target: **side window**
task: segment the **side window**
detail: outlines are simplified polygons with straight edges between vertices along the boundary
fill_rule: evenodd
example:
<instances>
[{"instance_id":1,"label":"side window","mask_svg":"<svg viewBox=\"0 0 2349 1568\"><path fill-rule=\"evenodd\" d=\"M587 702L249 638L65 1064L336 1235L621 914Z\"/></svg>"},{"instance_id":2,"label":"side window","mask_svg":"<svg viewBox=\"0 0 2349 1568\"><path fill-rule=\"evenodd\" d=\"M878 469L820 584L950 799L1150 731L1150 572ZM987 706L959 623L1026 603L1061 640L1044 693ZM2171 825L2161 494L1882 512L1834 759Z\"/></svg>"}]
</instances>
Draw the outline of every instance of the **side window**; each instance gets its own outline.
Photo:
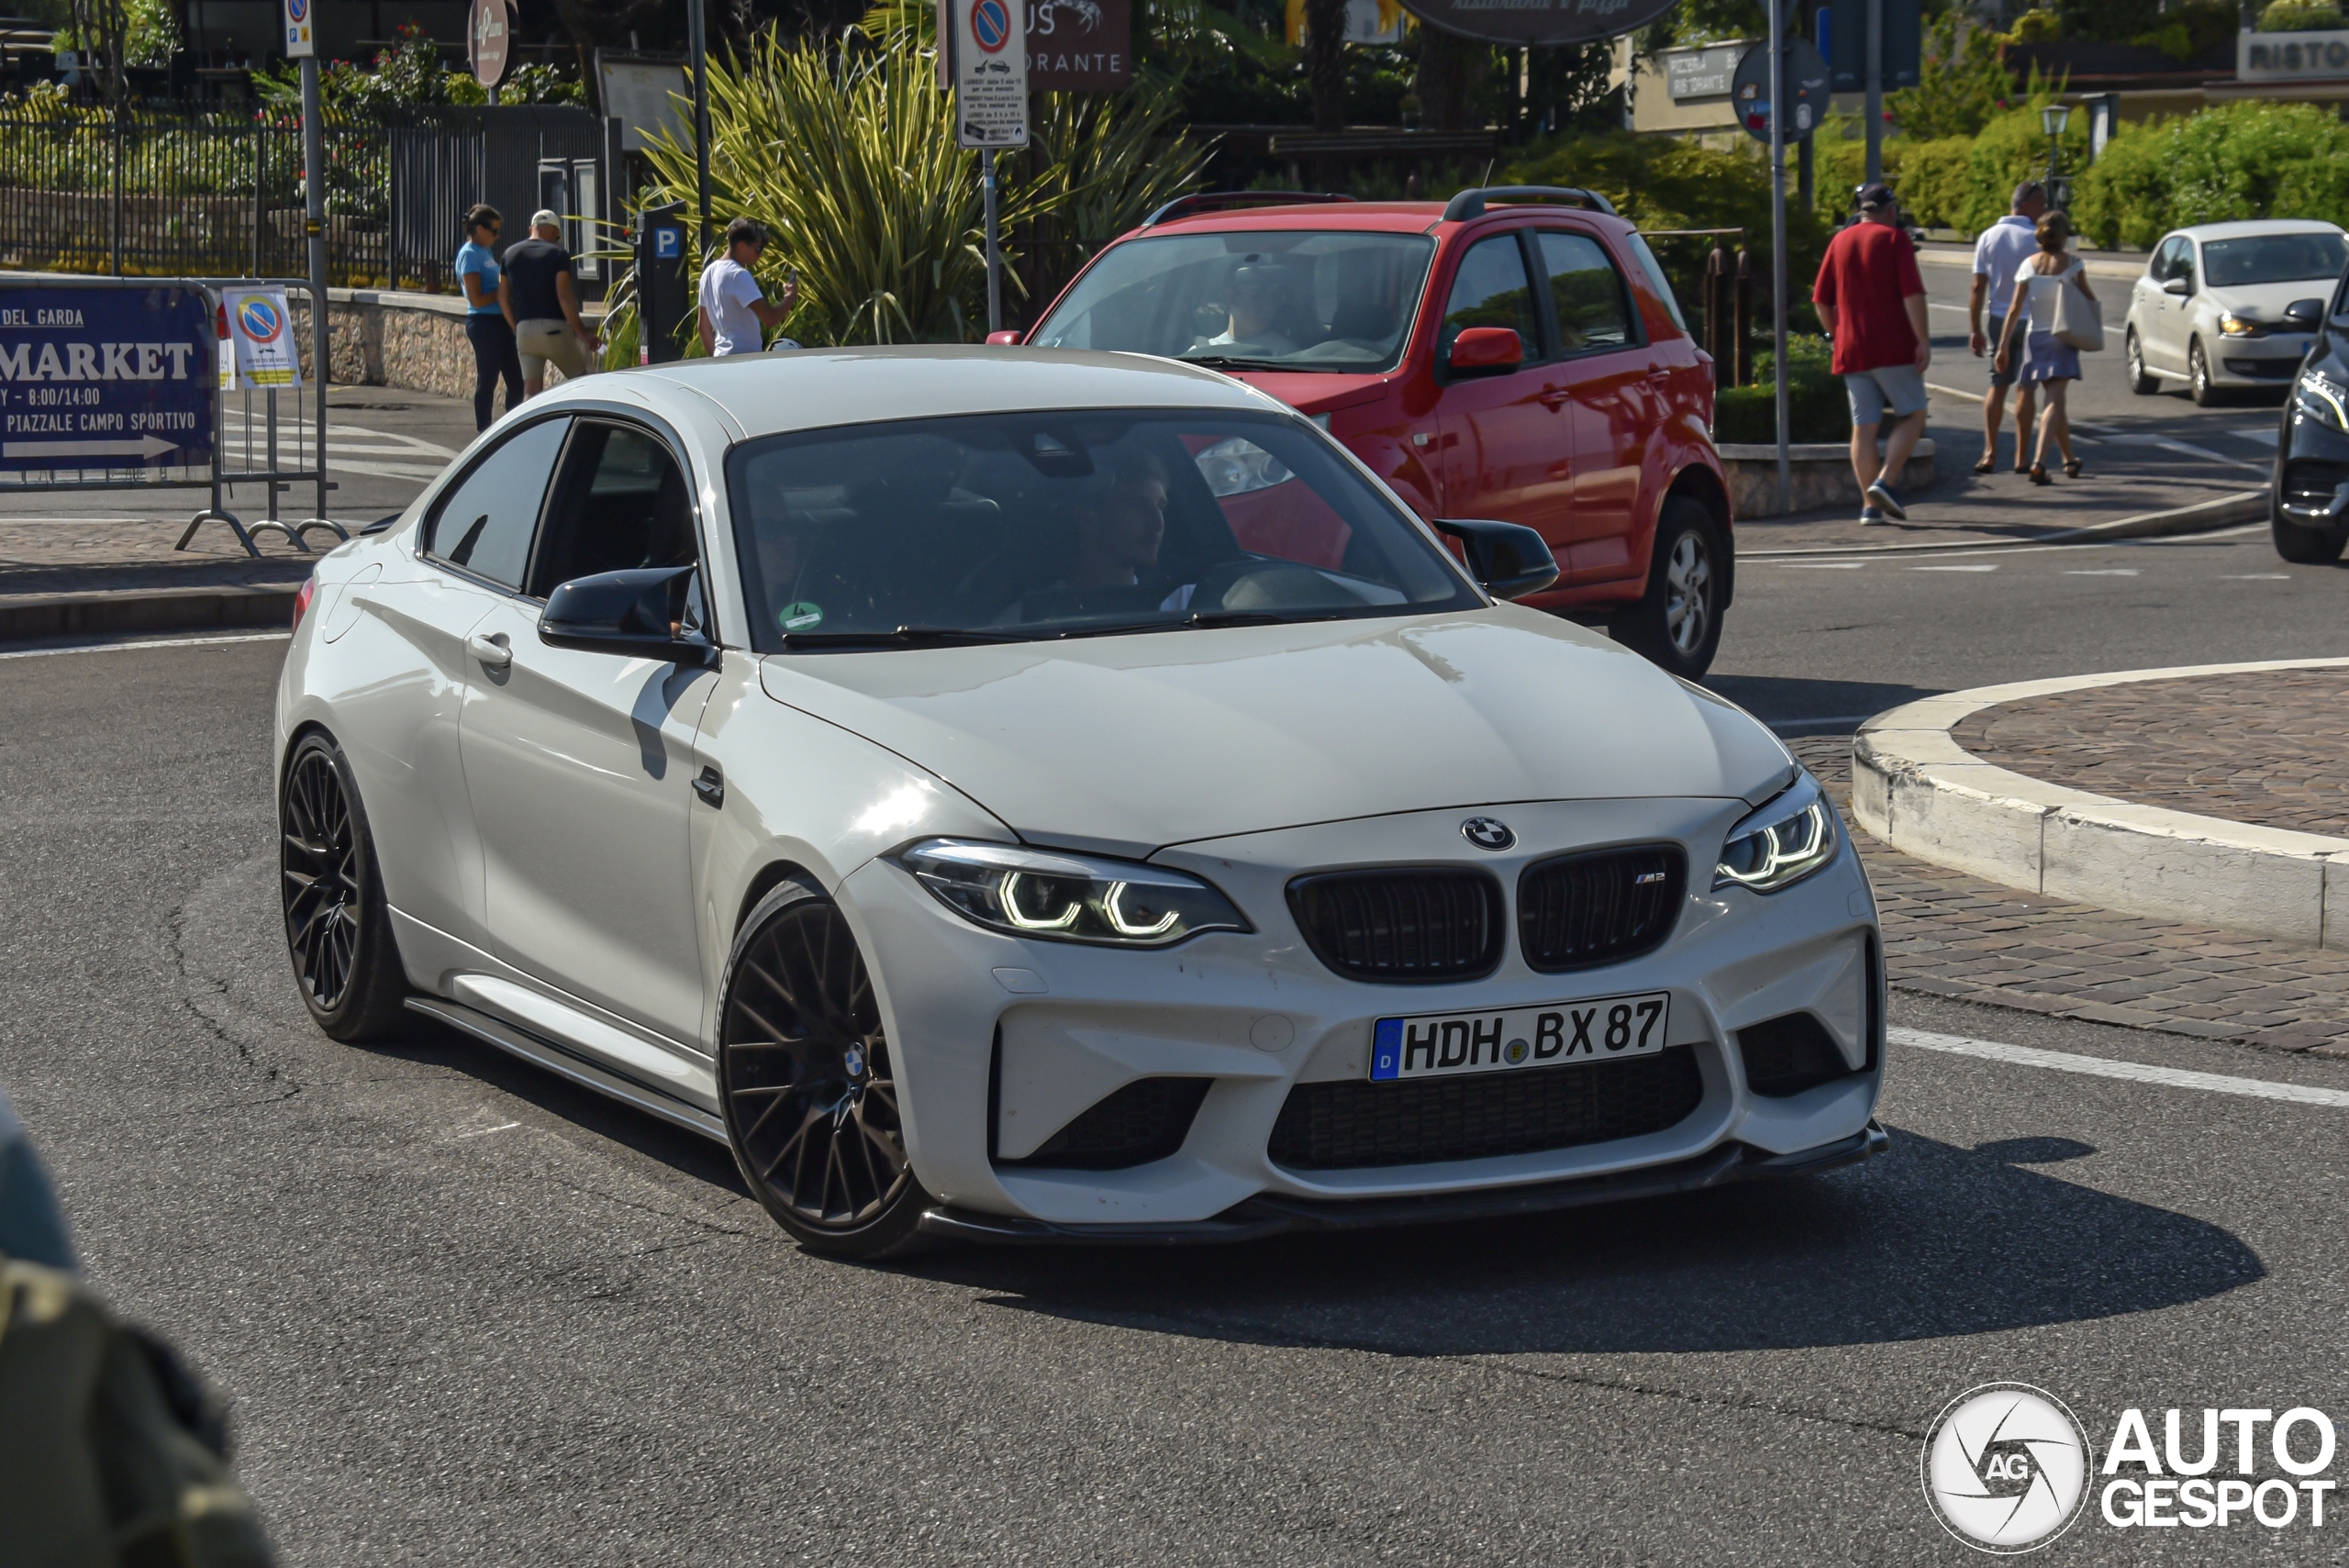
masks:
<instances>
[{"instance_id":1,"label":"side window","mask_svg":"<svg viewBox=\"0 0 2349 1568\"><path fill-rule=\"evenodd\" d=\"M1558 324L1561 353L1568 356L1621 349L1633 343L1628 302L1622 280L1599 243L1586 235L1544 230L1539 236L1539 246Z\"/></svg>"},{"instance_id":2,"label":"side window","mask_svg":"<svg viewBox=\"0 0 2349 1568\"><path fill-rule=\"evenodd\" d=\"M542 598L563 582L607 572L693 564L699 559L688 492L683 472L666 442L640 427L582 419L570 445L530 575L529 594Z\"/></svg>"},{"instance_id":3,"label":"side window","mask_svg":"<svg viewBox=\"0 0 2349 1568\"><path fill-rule=\"evenodd\" d=\"M2178 249L2173 263L2173 275L2184 278L2191 289L2198 286L2197 270L2194 246L2192 241L2182 237L2176 241Z\"/></svg>"},{"instance_id":4,"label":"side window","mask_svg":"<svg viewBox=\"0 0 2349 1568\"><path fill-rule=\"evenodd\" d=\"M1532 293L1518 236L1512 232L1478 240L1464 256L1454 276L1439 341L1439 353L1447 356L1461 330L1472 327L1510 328L1518 333L1527 361L1541 357L1538 323Z\"/></svg>"},{"instance_id":5,"label":"side window","mask_svg":"<svg viewBox=\"0 0 2349 1568\"><path fill-rule=\"evenodd\" d=\"M507 587L519 589L550 476L571 421L555 417L524 428L490 452L437 506L426 547L427 553Z\"/></svg>"},{"instance_id":6,"label":"side window","mask_svg":"<svg viewBox=\"0 0 2349 1568\"><path fill-rule=\"evenodd\" d=\"M2151 270L2154 283L2160 284L2179 272L2178 264L2186 241L2177 236L2165 240L2156 252Z\"/></svg>"}]
</instances>

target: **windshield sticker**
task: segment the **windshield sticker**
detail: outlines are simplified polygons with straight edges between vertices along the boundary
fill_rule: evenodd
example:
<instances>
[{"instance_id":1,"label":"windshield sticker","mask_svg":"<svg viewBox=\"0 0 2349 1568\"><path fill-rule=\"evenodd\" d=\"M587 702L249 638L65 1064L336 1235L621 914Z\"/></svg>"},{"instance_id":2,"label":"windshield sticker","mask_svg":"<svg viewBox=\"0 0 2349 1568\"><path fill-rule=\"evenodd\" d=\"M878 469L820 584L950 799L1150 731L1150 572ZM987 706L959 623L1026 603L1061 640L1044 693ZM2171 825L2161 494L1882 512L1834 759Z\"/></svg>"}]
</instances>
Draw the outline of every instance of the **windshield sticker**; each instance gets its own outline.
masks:
<instances>
[{"instance_id":1,"label":"windshield sticker","mask_svg":"<svg viewBox=\"0 0 2349 1568\"><path fill-rule=\"evenodd\" d=\"M818 604L799 600L785 606L777 614L781 628L787 632L810 630L820 625L824 618L824 611Z\"/></svg>"}]
</instances>

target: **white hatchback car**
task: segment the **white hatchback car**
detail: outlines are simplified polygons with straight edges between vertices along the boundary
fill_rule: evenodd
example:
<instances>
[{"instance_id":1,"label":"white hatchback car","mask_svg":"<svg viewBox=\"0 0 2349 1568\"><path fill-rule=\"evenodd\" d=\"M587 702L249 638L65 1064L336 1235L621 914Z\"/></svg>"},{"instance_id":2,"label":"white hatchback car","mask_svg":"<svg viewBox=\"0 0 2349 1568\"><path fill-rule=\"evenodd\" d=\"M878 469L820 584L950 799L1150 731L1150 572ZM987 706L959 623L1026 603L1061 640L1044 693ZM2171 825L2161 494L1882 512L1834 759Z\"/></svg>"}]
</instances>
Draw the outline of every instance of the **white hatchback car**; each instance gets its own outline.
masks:
<instances>
[{"instance_id":1,"label":"white hatchback car","mask_svg":"<svg viewBox=\"0 0 2349 1568\"><path fill-rule=\"evenodd\" d=\"M334 551L305 589L276 711L286 929L303 995L332 1036L381 1035L411 1008L731 1146L751 1189L788 1231L819 1251L877 1256L924 1236L1196 1240L1523 1211L1847 1163L1877 1151L1884 1010L1879 938L1869 886L1831 806L1771 732L1734 707L1569 622L1496 600L1369 471L1298 414L1223 375L1136 355L924 347L698 361L573 381L497 425L393 525ZM1537 592L1556 572L1538 536L1504 523L1441 524L1496 594Z\"/></svg>"},{"instance_id":2,"label":"white hatchback car","mask_svg":"<svg viewBox=\"0 0 2349 1568\"><path fill-rule=\"evenodd\" d=\"M2143 395L2159 391L2162 376L2184 377L2196 404L2209 406L2231 388L2264 386L2280 390L2292 380L2323 317L2325 301L2349 261L2349 244L2339 226L2319 220L2254 220L2204 225L2176 230L2162 239L2132 289L2125 323L2126 372L2132 391Z\"/></svg>"}]
</instances>

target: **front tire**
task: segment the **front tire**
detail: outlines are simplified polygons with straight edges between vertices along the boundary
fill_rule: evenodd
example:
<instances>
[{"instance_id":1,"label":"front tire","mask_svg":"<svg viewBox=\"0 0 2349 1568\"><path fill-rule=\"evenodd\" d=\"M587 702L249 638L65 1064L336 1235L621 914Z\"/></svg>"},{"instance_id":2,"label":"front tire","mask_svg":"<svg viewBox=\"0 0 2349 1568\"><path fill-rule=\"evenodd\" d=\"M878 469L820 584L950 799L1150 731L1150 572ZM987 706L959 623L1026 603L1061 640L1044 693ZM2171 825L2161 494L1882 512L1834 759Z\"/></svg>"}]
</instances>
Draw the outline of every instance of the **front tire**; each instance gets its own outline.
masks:
<instances>
[{"instance_id":1,"label":"front tire","mask_svg":"<svg viewBox=\"0 0 2349 1568\"><path fill-rule=\"evenodd\" d=\"M744 923L730 957L720 1001L718 1074L722 1117L740 1173L771 1218L810 1251L831 1257L869 1261L907 1251L916 1244L920 1216L933 1201L916 1178L905 1149L896 1079L871 980L852 932L838 906L817 886L793 881L766 895Z\"/></svg>"},{"instance_id":2,"label":"front tire","mask_svg":"<svg viewBox=\"0 0 2349 1568\"><path fill-rule=\"evenodd\" d=\"M1663 505L1653 548L1647 589L1641 600L1617 619L1612 635L1671 673L1694 681L1707 672L1718 650L1729 563L1723 535L1712 514L1700 503L1685 495L1669 496Z\"/></svg>"},{"instance_id":3,"label":"front tire","mask_svg":"<svg viewBox=\"0 0 2349 1568\"><path fill-rule=\"evenodd\" d=\"M408 985L395 942L377 862L353 775L340 748L325 734L313 732L297 742L286 768L281 791L281 892L287 942L303 1000L318 1027L334 1040L354 1043L389 1035L397 1024Z\"/></svg>"},{"instance_id":4,"label":"front tire","mask_svg":"<svg viewBox=\"0 0 2349 1568\"><path fill-rule=\"evenodd\" d=\"M2271 535L2277 553L2284 562L2299 564L2329 564L2338 561L2349 540L2349 525L2310 528L2292 523L2282 515L2280 504L2271 503Z\"/></svg>"},{"instance_id":5,"label":"front tire","mask_svg":"<svg viewBox=\"0 0 2349 1568\"><path fill-rule=\"evenodd\" d=\"M2192 400L2198 406L2208 407L2217 406L2221 400L2221 394L2213 382L2207 356L2199 337L2190 344L2188 359L2188 383Z\"/></svg>"},{"instance_id":6,"label":"front tire","mask_svg":"<svg viewBox=\"0 0 2349 1568\"><path fill-rule=\"evenodd\" d=\"M2126 377L2129 390L2136 395L2150 395L2161 390L2159 377L2146 369L2140 338L2132 327L2125 336Z\"/></svg>"}]
</instances>

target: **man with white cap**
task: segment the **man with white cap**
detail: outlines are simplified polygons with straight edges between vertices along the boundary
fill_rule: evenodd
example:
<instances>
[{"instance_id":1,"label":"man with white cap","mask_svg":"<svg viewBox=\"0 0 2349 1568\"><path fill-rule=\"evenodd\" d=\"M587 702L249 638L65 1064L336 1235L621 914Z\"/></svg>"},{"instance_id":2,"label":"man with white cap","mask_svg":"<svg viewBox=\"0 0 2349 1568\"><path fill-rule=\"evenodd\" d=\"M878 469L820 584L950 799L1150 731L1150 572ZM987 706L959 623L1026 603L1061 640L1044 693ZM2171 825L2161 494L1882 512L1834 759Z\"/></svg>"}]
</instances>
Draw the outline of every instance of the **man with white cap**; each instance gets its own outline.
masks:
<instances>
[{"instance_id":1,"label":"man with white cap","mask_svg":"<svg viewBox=\"0 0 2349 1568\"><path fill-rule=\"evenodd\" d=\"M514 331L528 397L542 393L550 362L570 379L587 374L600 345L598 335L581 317L572 254L561 244L562 226L558 214L543 208L531 216L531 237L507 250L499 289L499 304Z\"/></svg>"}]
</instances>

